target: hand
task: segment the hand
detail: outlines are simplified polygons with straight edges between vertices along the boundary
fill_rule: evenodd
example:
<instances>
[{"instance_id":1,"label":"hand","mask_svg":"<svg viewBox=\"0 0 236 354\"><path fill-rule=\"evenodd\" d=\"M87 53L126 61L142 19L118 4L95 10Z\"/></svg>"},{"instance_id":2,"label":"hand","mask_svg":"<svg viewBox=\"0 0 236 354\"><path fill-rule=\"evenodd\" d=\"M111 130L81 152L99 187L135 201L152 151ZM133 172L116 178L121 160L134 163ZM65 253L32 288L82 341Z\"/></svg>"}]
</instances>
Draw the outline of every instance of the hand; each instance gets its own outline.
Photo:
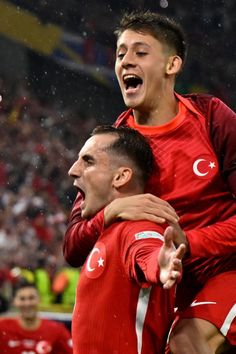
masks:
<instances>
[{"instance_id":1,"label":"hand","mask_svg":"<svg viewBox=\"0 0 236 354\"><path fill-rule=\"evenodd\" d=\"M167 202L151 194L140 194L122 198L118 198L112 201L109 205L104 208L104 214L105 226L109 225L113 222L118 219L127 220L148 220L157 223L161 224L166 222L174 224L178 222L179 218L172 206Z\"/></svg>"},{"instance_id":2,"label":"hand","mask_svg":"<svg viewBox=\"0 0 236 354\"><path fill-rule=\"evenodd\" d=\"M177 250L173 242L174 236L174 229L168 226L164 233L164 243L160 250L158 257L158 261L160 272L160 280L163 285L163 289L169 289L175 284L180 281L182 274L182 259L186 251L186 247L185 244L180 244Z\"/></svg>"},{"instance_id":3,"label":"hand","mask_svg":"<svg viewBox=\"0 0 236 354\"><path fill-rule=\"evenodd\" d=\"M174 223L170 223L171 232L173 233L172 238L173 236L173 242L176 247L177 247L181 244L185 244L186 248L186 253L189 252L189 246L188 241L186 237L185 233L181 228L178 222ZM167 230L169 227L166 230L167 233L169 231Z\"/></svg>"}]
</instances>

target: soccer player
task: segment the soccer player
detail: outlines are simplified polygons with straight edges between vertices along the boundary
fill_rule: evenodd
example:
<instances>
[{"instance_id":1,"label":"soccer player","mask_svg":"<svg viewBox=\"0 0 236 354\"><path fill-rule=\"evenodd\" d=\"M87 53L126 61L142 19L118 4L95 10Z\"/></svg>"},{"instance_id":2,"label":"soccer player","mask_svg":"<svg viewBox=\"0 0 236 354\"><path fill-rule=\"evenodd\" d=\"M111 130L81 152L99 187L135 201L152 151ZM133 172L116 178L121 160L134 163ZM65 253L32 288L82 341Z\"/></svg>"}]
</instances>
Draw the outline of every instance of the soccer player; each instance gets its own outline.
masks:
<instances>
[{"instance_id":1,"label":"soccer player","mask_svg":"<svg viewBox=\"0 0 236 354\"><path fill-rule=\"evenodd\" d=\"M185 252L185 246L181 245L177 250L168 234L163 237L163 227L149 221L124 221L120 220L103 229L82 268L76 294L76 301L72 321L72 335L74 350L74 354L108 353L157 354L163 353L169 328L173 317L175 294L175 289L174 285L181 275L181 260ZM151 149L145 138L135 130L124 127L101 126L96 128L79 153L78 159L71 168L69 173L74 179L74 184L80 191L84 197L81 207L81 214L83 218L90 218L115 198L120 198L134 194L143 193L144 187L153 167L153 157Z\"/></svg>"},{"instance_id":2,"label":"soccer player","mask_svg":"<svg viewBox=\"0 0 236 354\"><path fill-rule=\"evenodd\" d=\"M37 288L32 283L22 282L18 286L15 292L13 303L19 313L18 317L6 318L0 318L0 354L48 354L73 354L71 335L64 325L57 322L40 318L38 314L39 296Z\"/></svg>"},{"instance_id":3,"label":"soccer player","mask_svg":"<svg viewBox=\"0 0 236 354\"><path fill-rule=\"evenodd\" d=\"M218 98L204 94L179 95L174 90L176 78L181 72L186 55L186 39L182 29L175 21L149 11L124 15L117 30L117 45L115 69L125 104L129 109L118 118L116 125L127 125L136 129L149 138L156 160L156 168L146 188L148 193L114 200L93 218L86 222L81 219L80 203L84 196L79 195L73 207L64 243L64 256L70 264L78 267L87 251L92 248L102 228L117 219L146 219L161 223L177 220L176 213L180 218L179 222L186 234L173 232L176 243L184 241L189 252L184 261L184 273L183 278L177 290L178 319L170 337L170 346L173 353L178 354L189 353L207 354L214 353L226 343L236 345L236 214L236 114Z\"/></svg>"}]
</instances>

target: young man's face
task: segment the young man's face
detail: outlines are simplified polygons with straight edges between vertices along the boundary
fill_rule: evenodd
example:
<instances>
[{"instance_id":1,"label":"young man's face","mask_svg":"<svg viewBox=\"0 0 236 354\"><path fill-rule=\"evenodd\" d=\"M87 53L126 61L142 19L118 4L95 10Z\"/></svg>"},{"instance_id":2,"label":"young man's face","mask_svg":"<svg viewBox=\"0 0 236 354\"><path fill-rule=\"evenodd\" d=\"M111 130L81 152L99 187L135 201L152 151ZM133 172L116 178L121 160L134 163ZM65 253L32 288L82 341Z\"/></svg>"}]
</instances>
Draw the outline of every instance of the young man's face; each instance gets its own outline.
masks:
<instances>
[{"instance_id":1,"label":"young man's face","mask_svg":"<svg viewBox=\"0 0 236 354\"><path fill-rule=\"evenodd\" d=\"M116 74L126 106L135 109L147 111L155 109L155 106L158 100L158 95L161 95L166 75L166 67L169 56L161 43L150 34L137 32L130 30L125 30L118 39L117 46L115 69Z\"/></svg>"},{"instance_id":2,"label":"young man's face","mask_svg":"<svg viewBox=\"0 0 236 354\"><path fill-rule=\"evenodd\" d=\"M81 205L81 214L84 219L93 216L113 199L112 194L113 188L112 190L113 173L115 169L114 160L109 152L104 149L111 144L116 139L114 136L107 134L98 134L88 139L80 151L78 159L72 166L69 171L69 175L74 178L74 184L81 192L83 196L83 201Z\"/></svg>"},{"instance_id":3,"label":"young man's face","mask_svg":"<svg viewBox=\"0 0 236 354\"><path fill-rule=\"evenodd\" d=\"M37 314L38 307L39 303L39 296L37 290L33 287L25 287L18 290L14 298L14 305L19 311L23 319L34 319Z\"/></svg>"}]
</instances>

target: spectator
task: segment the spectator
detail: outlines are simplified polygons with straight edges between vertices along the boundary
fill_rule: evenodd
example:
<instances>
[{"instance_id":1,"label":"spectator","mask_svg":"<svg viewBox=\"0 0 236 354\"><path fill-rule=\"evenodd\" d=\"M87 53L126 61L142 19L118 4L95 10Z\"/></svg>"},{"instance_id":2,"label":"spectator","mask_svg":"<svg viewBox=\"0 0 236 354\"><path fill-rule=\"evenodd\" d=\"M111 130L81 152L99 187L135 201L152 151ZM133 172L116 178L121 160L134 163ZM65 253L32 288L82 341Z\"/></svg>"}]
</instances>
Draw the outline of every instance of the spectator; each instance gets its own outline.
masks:
<instances>
[{"instance_id":1,"label":"spectator","mask_svg":"<svg viewBox=\"0 0 236 354\"><path fill-rule=\"evenodd\" d=\"M3 354L11 354L34 353L39 354L43 353L60 354L72 354L72 344L70 334L63 324L40 318L38 314L39 296L38 292L35 286L32 284L24 282L16 288L14 298L14 305L19 312L16 318L4 318L0 319L0 352Z\"/></svg>"},{"instance_id":2,"label":"spectator","mask_svg":"<svg viewBox=\"0 0 236 354\"><path fill-rule=\"evenodd\" d=\"M69 310L73 309L75 301L76 289L79 278L80 272L78 269L72 268L68 266L63 266L65 267L60 268L56 274L55 275L52 281L52 291L55 295L56 299L55 302L61 304L63 308Z\"/></svg>"}]
</instances>

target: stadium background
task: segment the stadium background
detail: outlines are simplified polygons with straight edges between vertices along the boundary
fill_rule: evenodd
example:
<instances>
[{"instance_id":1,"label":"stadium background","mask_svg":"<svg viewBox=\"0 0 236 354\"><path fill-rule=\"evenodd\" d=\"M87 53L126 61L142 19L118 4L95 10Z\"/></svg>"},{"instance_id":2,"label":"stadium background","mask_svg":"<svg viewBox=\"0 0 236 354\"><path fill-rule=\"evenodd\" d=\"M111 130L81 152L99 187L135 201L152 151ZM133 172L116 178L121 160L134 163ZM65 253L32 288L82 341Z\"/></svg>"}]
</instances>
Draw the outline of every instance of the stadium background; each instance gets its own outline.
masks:
<instances>
[{"instance_id":1,"label":"stadium background","mask_svg":"<svg viewBox=\"0 0 236 354\"><path fill-rule=\"evenodd\" d=\"M187 33L190 44L188 56L184 71L180 76L176 89L179 93L192 92L208 92L217 96L235 109L236 82L235 78L236 68L235 24L236 2L232 0L168 0L103 1L91 0L84 1L72 0L41 0L37 1L23 0L0 1L0 51L1 55L0 70L0 129L1 133L0 146L0 282L1 310L3 315L9 307L13 286L22 276L32 280L38 277L46 286L39 285L42 296L41 310L50 316L69 322L72 305L64 303L62 295L49 292L55 274L68 268L63 259L61 248L66 222L70 208L75 196L75 191L67 174L68 169L76 157L79 149L93 127L98 124L112 122L124 108L123 103L113 71L115 46L114 27L124 10L148 9L172 16L181 22ZM62 318L60 312L67 312Z\"/></svg>"}]
</instances>

